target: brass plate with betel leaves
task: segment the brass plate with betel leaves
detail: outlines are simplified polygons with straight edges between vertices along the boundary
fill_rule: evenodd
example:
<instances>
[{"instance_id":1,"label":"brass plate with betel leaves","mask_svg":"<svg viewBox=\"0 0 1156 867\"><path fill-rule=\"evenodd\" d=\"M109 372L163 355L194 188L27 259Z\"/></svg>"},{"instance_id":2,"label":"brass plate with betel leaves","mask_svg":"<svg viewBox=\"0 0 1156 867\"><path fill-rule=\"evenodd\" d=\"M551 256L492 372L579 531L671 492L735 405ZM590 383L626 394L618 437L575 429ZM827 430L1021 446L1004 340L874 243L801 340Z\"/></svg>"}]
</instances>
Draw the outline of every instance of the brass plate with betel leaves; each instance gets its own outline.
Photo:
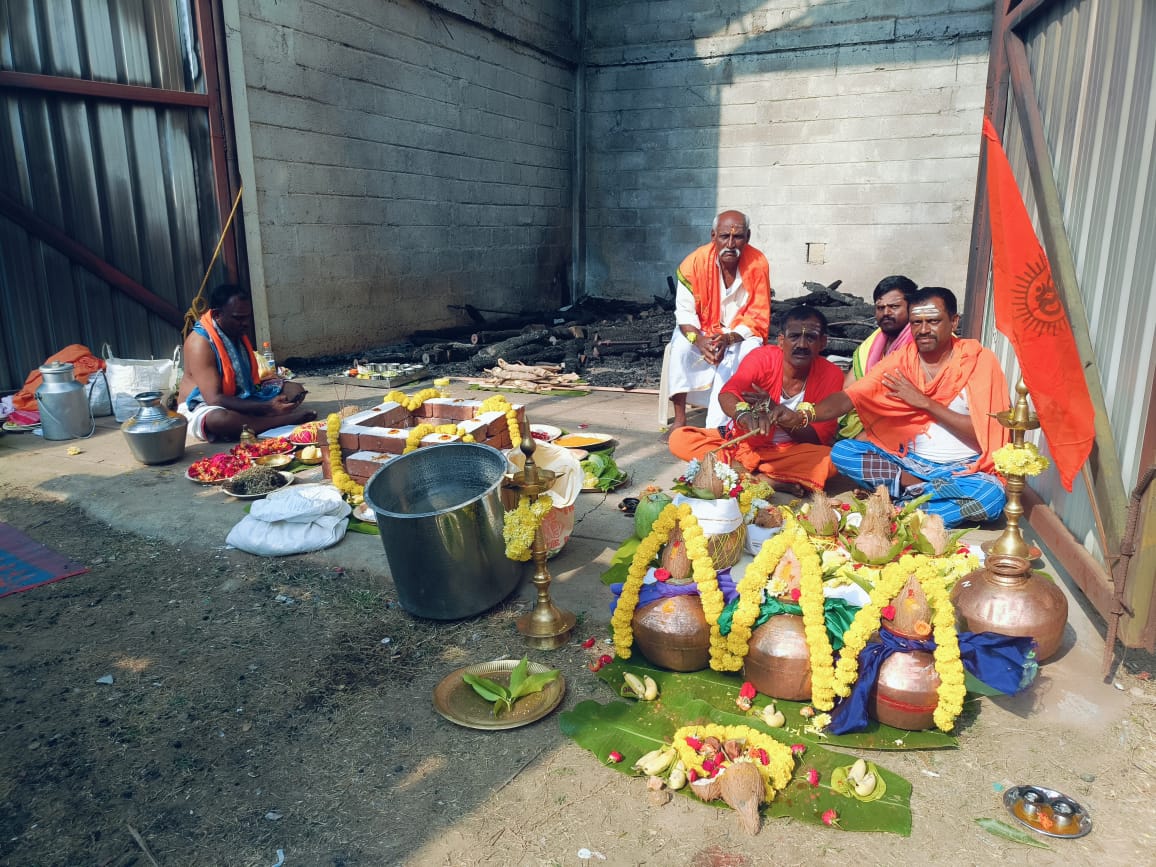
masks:
<instances>
[{"instance_id":1,"label":"brass plate with betel leaves","mask_svg":"<svg viewBox=\"0 0 1156 867\"><path fill-rule=\"evenodd\" d=\"M527 725L542 719L558 706L565 692L565 680L561 674L539 692L520 698L510 711L504 711L494 716L491 703L480 696L461 678L465 674L479 675L508 686L511 673L520 660L497 660L460 668L443 678L435 688L433 694L433 703L436 711L449 721L464 727L483 730L503 730ZM552 669L538 663L529 662L528 674L546 673Z\"/></svg>"}]
</instances>

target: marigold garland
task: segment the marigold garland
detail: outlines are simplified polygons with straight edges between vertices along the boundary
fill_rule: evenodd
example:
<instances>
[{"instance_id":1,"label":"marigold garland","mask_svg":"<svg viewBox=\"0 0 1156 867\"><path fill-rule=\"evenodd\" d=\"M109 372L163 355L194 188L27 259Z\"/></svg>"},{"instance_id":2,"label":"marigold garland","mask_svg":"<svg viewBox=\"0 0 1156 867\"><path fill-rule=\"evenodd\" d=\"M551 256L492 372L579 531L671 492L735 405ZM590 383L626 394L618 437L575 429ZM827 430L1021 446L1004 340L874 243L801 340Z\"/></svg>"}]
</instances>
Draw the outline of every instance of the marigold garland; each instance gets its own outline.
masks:
<instances>
[{"instance_id":1,"label":"marigold garland","mask_svg":"<svg viewBox=\"0 0 1156 867\"><path fill-rule=\"evenodd\" d=\"M765 543L738 585L739 601L732 618L731 630L726 639L726 650L720 656L728 667L722 670L739 670L748 651L753 625L757 619L771 576L789 548L799 560L801 577L799 603L802 610L805 638L808 646L812 685L812 705L821 710L830 710L835 702L833 652L826 625L821 561L806 533L788 512L784 528L777 536Z\"/></svg>"},{"instance_id":2,"label":"marigold garland","mask_svg":"<svg viewBox=\"0 0 1156 867\"><path fill-rule=\"evenodd\" d=\"M788 785L794 771L795 761L790 747L767 735L746 726L725 726L714 724L681 727L673 735L673 746L688 772L693 770L699 778L713 775L703 768L704 757L688 742L688 738L701 742L709 737L715 737L724 742L734 739L743 742L745 750L764 750L768 761L765 765L758 761L751 762L758 768L764 781L767 803L771 802L777 793Z\"/></svg>"},{"instance_id":3,"label":"marigold garland","mask_svg":"<svg viewBox=\"0 0 1156 867\"><path fill-rule=\"evenodd\" d=\"M424 423L410 430L403 453L409 453L419 448L424 437L433 433L458 436L464 442L475 442L475 438L468 434L463 426L450 423L436 426L430 423Z\"/></svg>"},{"instance_id":4,"label":"marigold garland","mask_svg":"<svg viewBox=\"0 0 1156 867\"><path fill-rule=\"evenodd\" d=\"M499 411L505 414L510 435L512 448L518 448L522 439L516 411L505 397L501 395L495 395L483 401L477 412L477 416L493 411Z\"/></svg>"},{"instance_id":5,"label":"marigold garland","mask_svg":"<svg viewBox=\"0 0 1156 867\"><path fill-rule=\"evenodd\" d=\"M390 391L386 396L386 401L395 402L402 406L410 413L414 412L423 405L426 400L433 398L437 398L441 396L440 392L436 389L432 388L428 388L418 392L412 396L407 395L403 392L399 390Z\"/></svg>"},{"instance_id":6,"label":"marigold garland","mask_svg":"<svg viewBox=\"0 0 1156 867\"><path fill-rule=\"evenodd\" d=\"M342 417L336 413L328 415L326 422L327 441L332 483L347 499L362 497L364 493L363 487L354 481L345 470L339 440Z\"/></svg>"},{"instance_id":7,"label":"marigold garland","mask_svg":"<svg viewBox=\"0 0 1156 867\"><path fill-rule=\"evenodd\" d=\"M949 597L946 584L934 560L923 555L906 555L884 567L866 605L861 608L844 635L844 644L835 672L834 692L841 697L847 697L858 675L858 657L872 635L879 627L882 609L901 591L909 576L915 575L932 608L933 636L936 646L934 654L936 671L940 678L937 707L934 713L935 725L943 731L949 732L962 709L966 688L955 623L955 612Z\"/></svg>"},{"instance_id":8,"label":"marigold garland","mask_svg":"<svg viewBox=\"0 0 1156 867\"><path fill-rule=\"evenodd\" d=\"M759 481L744 487L738 499L741 513L746 517L750 515L753 501L757 500L770 501L774 491L773 486L765 482Z\"/></svg>"},{"instance_id":9,"label":"marigold garland","mask_svg":"<svg viewBox=\"0 0 1156 867\"><path fill-rule=\"evenodd\" d=\"M688 557L692 564L692 574L698 589L705 617L712 630L712 645L718 630L718 619L725 605L724 597L718 586L716 572L708 552L705 536L688 503L676 506L672 503L666 505L652 526L651 532L640 544L633 558L611 619L616 655L625 659L631 656L633 642L632 619L637 606L642 583L651 563L668 539L676 523L680 526Z\"/></svg>"},{"instance_id":10,"label":"marigold garland","mask_svg":"<svg viewBox=\"0 0 1156 867\"><path fill-rule=\"evenodd\" d=\"M506 512L504 517L503 536L506 543L506 558L516 561L525 561L530 558L535 537L542 522L553 506L552 498L543 492L532 504L528 496L521 496L517 508Z\"/></svg>"}]
</instances>

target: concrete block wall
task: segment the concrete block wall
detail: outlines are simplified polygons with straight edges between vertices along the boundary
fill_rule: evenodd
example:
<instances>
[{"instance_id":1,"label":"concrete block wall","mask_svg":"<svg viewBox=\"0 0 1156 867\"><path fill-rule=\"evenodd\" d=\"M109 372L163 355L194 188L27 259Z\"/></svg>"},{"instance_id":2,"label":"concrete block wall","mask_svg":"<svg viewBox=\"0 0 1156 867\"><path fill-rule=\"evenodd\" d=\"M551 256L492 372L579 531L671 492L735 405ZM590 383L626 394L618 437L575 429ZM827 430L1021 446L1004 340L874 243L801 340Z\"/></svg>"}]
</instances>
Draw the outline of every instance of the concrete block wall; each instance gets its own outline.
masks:
<instances>
[{"instance_id":1,"label":"concrete block wall","mask_svg":"<svg viewBox=\"0 0 1156 867\"><path fill-rule=\"evenodd\" d=\"M571 165L574 153L574 55L570 0L300 0L281 3L233 0L238 8L249 124L237 134L251 139L253 188L260 230L260 267L268 311L268 333L280 357L350 352L399 340L414 330L464 324L470 320L447 304L519 310L533 297L553 291L561 305L571 245Z\"/></svg>"},{"instance_id":2,"label":"concrete block wall","mask_svg":"<svg viewBox=\"0 0 1156 867\"><path fill-rule=\"evenodd\" d=\"M962 295L966 273L992 15L992 0L756 0L655 0L643 3L589 0L586 10L586 290L598 296L643 299L666 291L665 279L692 248L709 240L709 224L719 209L740 208L752 218L753 244L768 254L777 295L788 298L802 293L802 282L844 280L843 289L867 296L881 276L904 272L923 285L946 285Z\"/></svg>"}]
</instances>

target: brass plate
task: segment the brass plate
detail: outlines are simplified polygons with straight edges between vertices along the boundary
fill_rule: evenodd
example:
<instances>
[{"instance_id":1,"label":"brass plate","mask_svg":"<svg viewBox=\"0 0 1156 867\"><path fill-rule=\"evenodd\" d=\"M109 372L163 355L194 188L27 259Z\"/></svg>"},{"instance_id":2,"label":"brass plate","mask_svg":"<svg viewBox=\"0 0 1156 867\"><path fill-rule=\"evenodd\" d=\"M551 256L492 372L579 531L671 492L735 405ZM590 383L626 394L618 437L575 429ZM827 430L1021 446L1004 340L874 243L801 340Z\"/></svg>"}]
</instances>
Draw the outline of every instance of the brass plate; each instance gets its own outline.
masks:
<instances>
[{"instance_id":1,"label":"brass plate","mask_svg":"<svg viewBox=\"0 0 1156 867\"><path fill-rule=\"evenodd\" d=\"M557 438L553 441L554 445L572 449L585 449L590 451L604 449L613 443L613 436L603 433L572 433Z\"/></svg>"},{"instance_id":2,"label":"brass plate","mask_svg":"<svg viewBox=\"0 0 1156 867\"><path fill-rule=\"evenodd\" d=\"M464 667L446 676L433 690L433 702L435 710L446 719L464 727L482 730L501 730L519 727L538 721L550 713L560 703L565 692L565 680L561 674L541 691L519 699L510 711L501 713L497 718L493 716L491 703L482 698L462 678L463 674L474 674L488 678L504 685L508 685L509 675L518 664L519 660L497 660ZM530 661L529 674L544 673L552 669Z\"/></svg>"},{"instance_id":3,"label":"brass plate","mask_svg":"<svg viewBox=\"0 0 1156 867\"><path fill-rule=\"evenodd\" d=\"M245 494L235 493L230 489L229 484L233 479L229 479L222 485L222 489L229 496L239 500L254 500L263 498L274 491L269 491L257 494ZM280 490L292 484L295 479L294 474L290 472L279 470L278 473L282 480L282 486L273 490Z\"/></svg>"}]
</instances>

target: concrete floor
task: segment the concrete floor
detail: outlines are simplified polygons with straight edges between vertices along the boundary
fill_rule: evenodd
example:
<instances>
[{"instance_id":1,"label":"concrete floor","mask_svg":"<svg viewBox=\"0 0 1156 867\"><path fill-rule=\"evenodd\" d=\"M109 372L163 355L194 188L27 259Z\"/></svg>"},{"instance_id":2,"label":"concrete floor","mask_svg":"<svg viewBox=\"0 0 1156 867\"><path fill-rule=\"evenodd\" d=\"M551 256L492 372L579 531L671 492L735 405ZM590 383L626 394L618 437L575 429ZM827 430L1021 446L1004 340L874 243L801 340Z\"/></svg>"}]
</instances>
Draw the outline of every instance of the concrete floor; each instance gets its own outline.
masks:
<instances>
[{"instance_id":1,"label":"concrete floor","mask_svg":"<svg viewBox=\"0 0 1156 867\"><path fill-rule=\"evenodd\" d=\"M52 443L30 433L0 436L0 483L27 487L70 502L113 527L189 549L222 549L227 532L244 515L245 503L231 499L217 489L193 484L183 474L192 460L224 450L226 446L190 443L183 459L169 466L143 466L134 460L114 418L99 419L92 438ZM653 484L667 490L684 466L668 452L657 419L655 394L606 391L579 398L510 394L511 402L526 404L530 422L556 425L570 431L606 432L617 441L615 460L630 476L630 484L610 494L581 493L576 504L574 533L564 550L550 562L553 597L559 606L584 616L583 635L602 634L609 619L609 593L598 580L616 549L632 532L632 523L616 508L620 500ZM1125 695L1099 678L1105 624L1061 575L1060 583L1069 597L1069 623L1062 649L1048 667L1052 682L1065 688L1006 700L1024 713L1061 712L1076 725L1100 726L1118 720L1128 707ZM306 556L318 563L389 576L380 537L350 533L334 548ZM368 408L379 402L387 390L332 383L324 378L306 377L301 380L310 393L306 403L323 415L347 405ZM454 382L453 397L482 398L489 395ZM535 597L528 568L518 596L527 603ZM997 529L976 530L966 541L977 542L996 536ZM319 468L299 475L299 482L321 479ZM1060 573L1046 558L1040 567L1059 577ZM68 455L69 447L79 447L80 454ZM405 390L412 392L423 384L416 383Z\"/></svg>"}]
</instances>

